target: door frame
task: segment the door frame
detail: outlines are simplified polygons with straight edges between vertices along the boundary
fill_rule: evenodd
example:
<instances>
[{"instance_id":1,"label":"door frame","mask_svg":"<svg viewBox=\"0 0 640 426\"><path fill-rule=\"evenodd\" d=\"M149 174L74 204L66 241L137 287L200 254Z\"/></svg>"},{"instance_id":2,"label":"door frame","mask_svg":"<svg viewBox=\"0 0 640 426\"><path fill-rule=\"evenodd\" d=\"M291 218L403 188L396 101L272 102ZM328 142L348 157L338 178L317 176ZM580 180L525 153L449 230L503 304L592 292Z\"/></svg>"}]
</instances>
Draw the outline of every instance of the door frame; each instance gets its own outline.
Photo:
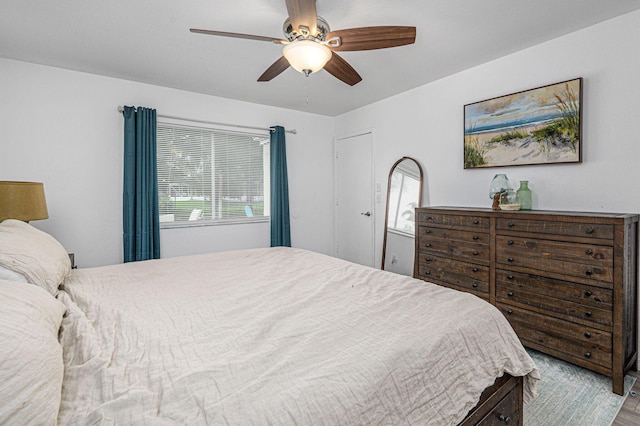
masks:
<instances>
[{"instance_id":1,"label":"door frame","mask_svg":"<svg viewBox=\"0 0 640 426\"><path fill-rule=\"evenodd\" d=\"M375 153L374 148L375 144L374 133L374 129L370 128L348 133L334 137L334 146L333 157L334 161L333 174L333 199L334 205L333 236L332 255L337 257L338 253L338 215L339 211L338 206L338 145L342 140L364 135L370 135L370 144L369 148L371 155L371 162L370 167L371 171L370 206L369 210L372 215L371 219L370 240L370 251L369 255L371 260L371 265L375 268L375 255L376 239L375 226L376 222L375 185Z\"/></svg>"}]
</instances>

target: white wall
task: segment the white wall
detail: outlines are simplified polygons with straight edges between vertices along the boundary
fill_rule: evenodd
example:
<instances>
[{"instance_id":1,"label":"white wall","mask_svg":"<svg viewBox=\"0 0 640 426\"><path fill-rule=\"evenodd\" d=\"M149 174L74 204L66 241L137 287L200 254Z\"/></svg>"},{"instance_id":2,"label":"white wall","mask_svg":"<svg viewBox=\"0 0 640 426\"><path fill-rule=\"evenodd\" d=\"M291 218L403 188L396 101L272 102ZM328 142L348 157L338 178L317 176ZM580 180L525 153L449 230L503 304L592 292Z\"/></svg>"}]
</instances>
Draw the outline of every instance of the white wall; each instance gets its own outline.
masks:
<instances>
[{"instance_id":1,"label":"white wall","mask_svg":"<svg viewBox=\"0 0 640 426\"><path fill-rule=\"evenodd\" d=\"M329 254L332 250L332 235L333 219L332 187L326 180L332 174L333 120L327 117L231 100L0 58L0 128L2 132L0 143L0 180L44 181L50 219L31 223L56 237L70 253L74 251L78 265L85 267L122 262L122 175L123 117L117 111L118 105L132 105L156 108L158 113L198 119L264 127L279 125L298 131L297 135L286 133L291 211L292 245ZM269 223L174 229L161 231L162 257L243 248L269 246Z\"/></svg>"},{"instance_id":2,"label":"white wall","mask_svg":"<svg viewBox=\"0 0 640 426\"><path fill-rule=\"evenodd\" d=\"M416 158L424 168L425 178L422 205L476 206L490 207L489 184L495 173L506 173L515 185L519 179L529 180L533 195L533 209L544 209L625 212L640 213L640 192L636 186L640 179L640 144L637 124L640 120L640 56L637 52L640 38L640 11L631 13L454 75L337 117L335 124L336 134L346 134L356 129L374 128L375 180L386 187L388 171L395 161L404 155ZM545 165L463 170L463 106L469 103L570 79L583 76L583 164ZM376 204L377 243L381 245L384 222L384 204Z\"/></svg>"},{"instance_id":3,"label":"white wall","mask_svg":"<svg viewBox=\"0 0 640 426\"><path fill-rule=\"evenodd\" d=\"M640 212L640 198L634 184L640 179L640 145L635 127L640 115L637 42L640 38L640 10L445 78L335 118L325 117L15 61L0 59L0 121L3 135L0 145L0 179L44 181L51 218L32 223L59 239L83 267L121 262L122 258L121 236L122 150L122 116L115 111L118 105L140 105L156 108L160 114L260 126L278 124L299 130L297 135L287 134L293 245L326 253L332 253L333 206L331 186L333 137L365 129L374 129L375 180L386 190L388 170L395 161L404 155L415 157L425 169L423 205L489 206L488 187L495 172L505 172L514 181L528 179L534 194L533 209ZM463 108L464 104L581 76L584 80L583 129L583 164L527 166L494 169L463 170ZM163 230L162 247L164 257L236 248L268 246L268 224ZM376 265L380 262L385 203L376 204Z\"/></svg>"}]
</instances>

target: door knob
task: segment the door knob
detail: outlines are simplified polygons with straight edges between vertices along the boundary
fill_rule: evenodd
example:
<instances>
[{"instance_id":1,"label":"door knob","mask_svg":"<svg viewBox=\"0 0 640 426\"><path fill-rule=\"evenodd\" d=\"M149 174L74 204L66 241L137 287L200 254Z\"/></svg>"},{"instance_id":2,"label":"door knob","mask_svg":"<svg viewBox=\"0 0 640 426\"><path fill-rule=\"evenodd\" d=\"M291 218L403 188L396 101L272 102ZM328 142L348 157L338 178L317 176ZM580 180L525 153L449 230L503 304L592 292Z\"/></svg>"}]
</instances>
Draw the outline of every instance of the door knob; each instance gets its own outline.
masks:
<instances>
[{"instance_id":1,"label":"door knob","mask_svg":"<svg viewBox=\"0 0 640 426\"><path fill-rule=\"evenodd\" d=\"M367 211L368 212L363 212L360 214L368 217L371 216L371 212Z\"/></svg>"}]
</instances>

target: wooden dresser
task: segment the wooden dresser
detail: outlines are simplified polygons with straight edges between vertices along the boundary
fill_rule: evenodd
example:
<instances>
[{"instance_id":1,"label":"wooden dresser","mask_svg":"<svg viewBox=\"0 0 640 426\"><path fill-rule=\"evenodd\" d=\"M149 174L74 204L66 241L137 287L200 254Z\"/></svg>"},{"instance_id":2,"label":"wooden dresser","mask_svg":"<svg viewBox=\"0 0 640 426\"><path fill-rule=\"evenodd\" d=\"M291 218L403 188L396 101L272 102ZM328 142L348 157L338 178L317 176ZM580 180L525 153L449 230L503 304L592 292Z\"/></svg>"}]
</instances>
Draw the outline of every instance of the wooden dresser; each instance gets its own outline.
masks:
<instances>
[{"instance_id":1,"label":"wooden dresser","mask_svg":"<svg viewBox=\"0 0 640 426\"><path fill-rule=\"evenodd\" d=\"M416 209L417 231L414 276L420 279L474 294L497 306L504 314L522 341L523 345L611 377L615 393L622 395L625 374L637 362L638 215L576 212L536 211L494 211L490 209L442 207Z\"/></svg>"}]
</instances>

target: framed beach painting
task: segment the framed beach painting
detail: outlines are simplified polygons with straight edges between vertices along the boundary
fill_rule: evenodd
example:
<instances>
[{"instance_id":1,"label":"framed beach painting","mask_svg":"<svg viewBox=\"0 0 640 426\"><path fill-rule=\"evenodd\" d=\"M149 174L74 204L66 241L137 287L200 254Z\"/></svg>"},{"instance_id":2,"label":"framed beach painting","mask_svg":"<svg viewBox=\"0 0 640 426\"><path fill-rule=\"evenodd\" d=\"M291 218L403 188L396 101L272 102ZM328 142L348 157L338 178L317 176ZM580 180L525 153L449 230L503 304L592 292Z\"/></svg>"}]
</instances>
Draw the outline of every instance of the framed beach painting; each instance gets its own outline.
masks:
<instances>
[{"instance_id":1,"label":"framed beach painting","mask_svg":"<svg viewBox=\"0 0 640 426\"><path fill-rule=\"evenodd\" d=\"M509 166L566 163L581 163L582 77L566 81L465 105L464 110L464 169Z\"/></svg>"}]
</instances>

